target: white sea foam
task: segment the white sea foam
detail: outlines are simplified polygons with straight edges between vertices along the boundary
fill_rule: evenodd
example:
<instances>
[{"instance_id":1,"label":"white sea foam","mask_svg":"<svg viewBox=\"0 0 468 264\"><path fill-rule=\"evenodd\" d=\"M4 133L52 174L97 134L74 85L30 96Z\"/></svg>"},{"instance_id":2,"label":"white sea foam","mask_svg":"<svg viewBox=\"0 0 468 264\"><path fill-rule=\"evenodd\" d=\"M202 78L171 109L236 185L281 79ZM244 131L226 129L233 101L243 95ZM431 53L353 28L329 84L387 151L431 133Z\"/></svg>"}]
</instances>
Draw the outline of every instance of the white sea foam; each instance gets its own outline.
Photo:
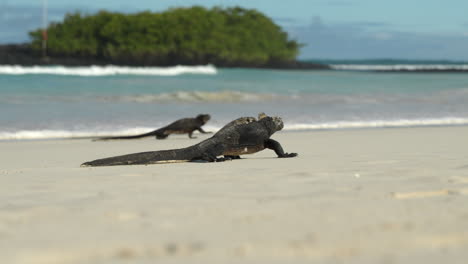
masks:
<instances>
[{"instance_id":1,"label":"white sea foam","mask_svg":"<svg viewBox=\"0 0 468 264\"><path fill-rule=\"evenodd\" d=\"M285 124L284 130L289 131L314 130L356 129L361 128L385 128L408 127L435 126L445 126L468 125L468 118L442 118L440 119L418 119L412 120L408 119L390 120L358 121L325 122L321 123L299 123ZM0 132L0 140L27 140L50 139L90 138L106 136L120 136L140 134L154 130L154 128L144 127L136 127L117 130L93 130L85 131L49 130L24 130L13 132ZM219 130L221 126L210 125L206 127L205 130L215 132Z\"/></svg>"},{"instance_id":2,"label":"white sea foam","mask_svg":"<svg viewBox=\"0 0 468 264\"><path fill-rule=\"evenodd\" d=\"M96 66L76 67L54 66L36 66L0 65L0 74L11 75L39 74L60 75L85 76L99 76L122 75L137 75L160 76L174 76L184 74L206 74L213 75L217 73L217 69L212 65L190 66L157 67L128 67L108 65L109 66Z\"/></svg>"},{"instance_id":3,"label":"white sea foam","mask_svg":"<svg viewBox=\"0 0 468 264\"><path fill-rule=\"evenodd\" d=\"M432 126L441 126L464 125L468 125L468 118L442 118L438 119L409 119L387 120L359 121L346 121L328 122L308 124L303 123L293 124L285 124L285 130L312 130L335 129L343 129L366 128L381 128L404 127Z\"/></svg>"},{"instance_id":4,"label":"white sea foam","mask_svg":"<svg viewBox=\"0 0 468 264\"><path fill-rule=\"evenodd\" d=\"M344 70L367 71L452 71L450 70L457 71L468 71L468 64L453 64L449 65L445 64L406 64L384 65L375 65L369 64L371 65L359 64L335 64L330 67L336 70Z\"/></svg>"},{"instance_id":5,"label":"white sea foam","mask_svg":"<svg viewBox=\"0 0 468 264\"><path fill-rule=\"evenodd\" d=\"M110 136L131 135L140 134L148 132L154 130L154 128L140 127L132 128L111 131L105 130L100 131L96 129L87 131L85 130L79 131L57 130L22 130L14 132L0 132L0 140L17 140L40 139L54 139L77 138L91 138L105 136Z\"/></svg>"}]
</instances>

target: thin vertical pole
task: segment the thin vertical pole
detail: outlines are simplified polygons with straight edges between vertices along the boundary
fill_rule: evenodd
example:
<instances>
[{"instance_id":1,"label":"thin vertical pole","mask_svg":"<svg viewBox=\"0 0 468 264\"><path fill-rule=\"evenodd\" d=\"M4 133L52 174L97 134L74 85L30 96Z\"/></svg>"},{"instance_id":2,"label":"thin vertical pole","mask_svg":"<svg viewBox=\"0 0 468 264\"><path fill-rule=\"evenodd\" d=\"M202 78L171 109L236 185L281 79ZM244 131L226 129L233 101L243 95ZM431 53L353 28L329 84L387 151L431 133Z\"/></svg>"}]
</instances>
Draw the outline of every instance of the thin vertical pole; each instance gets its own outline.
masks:
<instances>
[{"instance_id":1,"label":"thin vertical pole","mask_svg":"<svg viewBox=\"0 0 468 264\"><path fill-rule=\"evenodd\" d=\"M47 0L43 0L42 17L42 29L43 27L42 34L42 46L43 56L44 58L47 57L47 42L48 38L47 31L47 17L48 15L47 10Z\"/></svg>"}]
</instances>

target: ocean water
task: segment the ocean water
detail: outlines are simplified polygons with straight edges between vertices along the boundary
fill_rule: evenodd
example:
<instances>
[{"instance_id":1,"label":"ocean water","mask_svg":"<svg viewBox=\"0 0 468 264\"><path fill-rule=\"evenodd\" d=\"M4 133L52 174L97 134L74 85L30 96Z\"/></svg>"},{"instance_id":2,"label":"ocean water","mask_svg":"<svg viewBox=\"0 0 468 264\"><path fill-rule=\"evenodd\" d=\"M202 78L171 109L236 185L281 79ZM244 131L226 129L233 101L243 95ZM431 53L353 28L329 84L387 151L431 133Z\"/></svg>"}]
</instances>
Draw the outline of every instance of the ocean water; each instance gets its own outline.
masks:
<instances>
[{"instance_id":1,"label":"ocean water","mask_svg":"<svg viewBox=\"0 0 468 264\"><path fill-rule=\"evenodd\" d=\"M390 61L331 61L334 70L314 71L296 70L227 69L210 66L157 68L137 68L109 66L103 67L40 67L0 66L0 140L15 140L80 137L107 135L126 135L145 132L155 129L182 117L193 117L201 113L209 113L212 117L204 129L215 131L231 120L243 116L255 116L260 112L283 117L286 130L306 130L454 125L468 125L468 73L406 73L395 71L403 69L412 71L426 67L445 69L464 69L468 64L441 61L433 63Z\"/></svg>"}]
</instances>

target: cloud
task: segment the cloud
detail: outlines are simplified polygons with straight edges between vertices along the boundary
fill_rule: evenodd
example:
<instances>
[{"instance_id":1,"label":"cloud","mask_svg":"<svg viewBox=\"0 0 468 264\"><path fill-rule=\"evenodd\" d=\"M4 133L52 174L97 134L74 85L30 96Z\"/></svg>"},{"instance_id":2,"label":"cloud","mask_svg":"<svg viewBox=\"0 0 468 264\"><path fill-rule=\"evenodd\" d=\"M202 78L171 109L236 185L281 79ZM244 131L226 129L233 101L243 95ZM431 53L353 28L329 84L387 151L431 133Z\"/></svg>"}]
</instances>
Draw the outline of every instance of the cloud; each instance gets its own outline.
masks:
<instances>
[{"instance_id":1,"label":"cloud","mask_svg":"<svg viewBox=\"0 0 468 264\"><path fill-rule=\"evenodd\" d=\"M282 27L291 26L296 26L302 24L303 24L304 21L300 21L300 20L294 18L284 17L274 17L272 18L274 22L282 26Z\"/></svg>"},{"instance_id":2,"label":"cloud","mask_svg":"<svg viewBox=\"0 0 468 264\"><path fill-rule=\"evenodd\" d=\"M420 59L441 59L468 60L468 55L465 50L468 45L468 39L466 34L444 34L394 31L390 29L387 24L367 22L344 24L330 24L326 23L319 17L314 17L309 25L303 26L291 26L286 28L291 37L306 45L301 50L300 58L347 59L374 58L397 58Z\"/></svg>"}]
</instances>

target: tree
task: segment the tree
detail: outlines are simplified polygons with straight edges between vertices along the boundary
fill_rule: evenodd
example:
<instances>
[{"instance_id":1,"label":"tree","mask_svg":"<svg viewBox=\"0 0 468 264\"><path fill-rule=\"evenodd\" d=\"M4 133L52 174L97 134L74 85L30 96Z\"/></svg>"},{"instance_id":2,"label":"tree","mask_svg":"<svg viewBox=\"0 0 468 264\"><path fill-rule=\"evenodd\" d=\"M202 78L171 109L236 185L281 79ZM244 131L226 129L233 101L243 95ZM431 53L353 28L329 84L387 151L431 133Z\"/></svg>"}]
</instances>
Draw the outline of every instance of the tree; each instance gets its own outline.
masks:
<instances>
[{"instance_id":1,"label":"tree","mask_svg":"<svg viewBox=\"0 0 468 264\"><path fill-rule=\"evenodd\" d=\"M101 11L96 14L83 14L79 12L67 14L62 23L51 23L48 28L48 53L52 56L65 56L74 57L97 58L113 62L120 62L124 61L136 64L157 64L161 65L178 64L203 64L210 63L227 66L260 66L272 62L290 61L295 60L301 45L294 40L290 40L285 32L269 18L258 11L239 7L225 8L216 7L209 9L198 6L187 8L175 8L159 13L154 13L147 11L134 14L129 14ZM30 32L31 46L35 49L40 50L42 38L40 29Z\"/></svg>"}]
</instances>

